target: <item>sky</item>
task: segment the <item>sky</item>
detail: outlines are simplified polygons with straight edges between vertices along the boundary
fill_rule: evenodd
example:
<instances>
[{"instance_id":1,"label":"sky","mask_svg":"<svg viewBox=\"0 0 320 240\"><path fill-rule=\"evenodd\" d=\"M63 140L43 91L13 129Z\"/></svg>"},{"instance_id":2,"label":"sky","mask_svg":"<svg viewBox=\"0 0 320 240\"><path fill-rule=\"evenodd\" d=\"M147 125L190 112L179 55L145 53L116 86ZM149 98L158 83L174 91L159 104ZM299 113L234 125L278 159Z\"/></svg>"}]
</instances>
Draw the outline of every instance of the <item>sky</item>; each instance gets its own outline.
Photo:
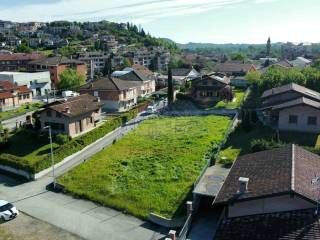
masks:
<instances>
[{"instance_id":1,"label":"sky","mask_svg":"<svg viewBox=\"0 0 320 240\"><path fill-rule=\"evenodd\" d=\"M155 36L169 38L180 43L194 42L209 43L265 43L270 35L272 42L320 42L320 0L0 0L0 19L22 22L29 21L50 21L59 20L82 21L96 21L105 20L119 22L132 22L141 26L148 32Z\"/></svg>"}]
</instances>

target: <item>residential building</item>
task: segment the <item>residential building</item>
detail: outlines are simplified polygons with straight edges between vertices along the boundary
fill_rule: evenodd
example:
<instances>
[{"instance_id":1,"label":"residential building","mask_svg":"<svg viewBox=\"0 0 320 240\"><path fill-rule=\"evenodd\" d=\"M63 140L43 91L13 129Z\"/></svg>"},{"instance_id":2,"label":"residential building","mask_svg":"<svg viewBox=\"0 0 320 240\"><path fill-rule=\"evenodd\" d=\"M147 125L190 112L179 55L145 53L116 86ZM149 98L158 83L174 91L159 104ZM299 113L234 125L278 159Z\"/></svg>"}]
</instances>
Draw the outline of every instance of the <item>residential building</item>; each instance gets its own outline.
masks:
<instances>
[{"instance_id":1,"label":"residential building","mask_svg":"<svg viewBox=\"0 0 320 240\"><path fill-rule=\"evenodd\" d=\"M312 45L313 44L304 42L305 43L295 43L289 42L287 43L282 45L281 48L281 52L282 58L290 60L293 60L301 56L307 57L311 57L312 55Z\"/></svg>"},{"instance_id":2,"label":"residential building","mask_svg":"<svg viewBox=\"0 0 320 240\"><path fill-rule=\"evenodd\" d=\"M293 83L265 91L262 96L262 108L260 109L263 114L265 123L279 130L286 131L312 132L316 133L320 133L320 93L314 91Z\"/></svg>"},{"instance_id":3,"label":"residential building","mask_svg":"<svg viewBox=\"0 0 320 240\"><path fill-rule=\"evenodd\" d=\"M164 70L168 68L167 67L171 59L171 53L167 51L162 48L154 48L152 49L142 48L137 50L136 50L132 53L134 54L133 59L133 64L138 64L144 66L148 68L152 65L154 69L160 70Z\"/></svg>"},{"instance_id":4,"label":"residential building","mask_svg":"<svg viewBox=\"0 0 320 240\"><path fill-rule=\"evenodd\" d=\"M218 64L214 67L214 71L226 74L228 76L245 76L248 72L255 71L257 70L255 66L253 64L249 63L231 62L227 62Z\"/></svg>"},{"instance_id":5,"label":"residential building","mask_svg":"<svg viewBox=\"0 0 320 240\"><path fill-rule=\"evenodd\" d=\"M297 146L293 145L286 147L244 155L237 158L214 201L214 206L223 206L225 210L214 239L219 240L236 239L240 240L255 239L263 240L294 239L319 239L320 235L319 226L319 217L316 213L319 191L318 185L320 173L320 157Z\"/></svg>"},{"instance_id":6,"label":"residential building","mask_svg":"<svg viewBox=\"0 0 320 240\"><path fill-rule=\"evenodd\" d=\"M138 98L139 87L141 86L141 83L137 81L131 81L123 80L119 78L111 77L103 77L91 82L86 84L80 88L80 93L85 94L87 93L93 96L100 98L102 103L104 104L103 107L104 110L111 111L123 112L129 110L137 104Z\"/></svg>"},{"instance_id":7,"label":"residential building","mask_svg":"<svg viewBox=\"0 0 320 240\"><path fill-rule=\"evenodd\" d=\"M192 97L198 102L205 105L214 103L215 102L220 101L220 91L225 88L230 86L230 78L223 74L219 73L210 73L212 74L204 75L203 77L193 80L192 83L191 89L189 95Z\"/></svg>"},{"instance_id":8,"label":"residential building","mask_svg":"<svg viewBox=\"0 0 320 240\"><path fill-rule=\"evenodd\" d=\"M155 80L148 77L141 72L132 68L125 68L124 71L117 71L113 73L113 77L117 77L123 80L136 82L138 85L138 93L137 93L139 97L144 97L149 96L153 93L155 92Z\"/></svg>"},{"instance_id":9,"label":"residential building","mask_svg":"<svg viewBox=\"0 0 320 240\"><path fill-rule=\"evenodd\" d=\"M23 69L27 69L28 63L31 61L42 59L44 58L44 56L38 53L13 53L9 52L11 53L1 53L0 56L0 71L17 71Z\"/></svg>"},{"instance_id":10,"label":"residential building","mask_svg":"<svg viewBox=\"0 0 320 240\"><path fill-rule=\"evenodd\" d=\"M77 73L78 75L87 76L87 67L85 63L81 61L76 60L67 58L62 56L58 56L56 57L51 57L33 61L29 62L28 66L28 70L32 72L38 72L49 71L50 73L51 82L52 86L57 87L60 80L59 76L64 70L69 69L74 69Z\"/></svg>"},{"instance_id":11,"label":"residential building","mask_svg":"<svg viewBox=\"0 0 320 240\"><path fill-rule=\"evenodd\" d=\"M101 48L106 51L114 51L116 50L118 46L118 42L115 37L116 36L110 35L104 35L100 37L99 36L100 46Z\"/></svg>"},{"instance_id":12,"label":"residential building","mask_svg":"<svg viewBox=\"0 0 320 240\"><path fill-rule=\"evenodd\" d=\"M26 86L17 86L14 84L8 81L0 81L0 111L2 112L15 109L24 104L28 104L32 102L32 91Z\"/></svg>"},{"instance_id":13,"label":"residential building","mask_svg":"<svg viewBox=\"0 0 320 240\"><path fill-rule=\"evenodd\" d=\"M90 77L91 78L94 73L97 73L102 72L105 67L105 64L110 55L105 52L101 52L95 51L97 52L87 52L79 53L77 54L77 58L78 60L86 63L88 71L88 77Z\"/></svg>"},{"instance_id":14,"label":"residential building","mask_svg":"<svg viewBox=\"0 0 320 240\"><path fill-rule=\"evenodd\" d=\"M86 133L95 128L101 117L101 105L99 97L94 97L88 94L84 94L76 97L70 98L67 100L58 101L48 105L40 114L41 127L42 129L46 126L51 126L52 132L55 134L65 134L71 137L75 137Z\"/></svg>"},{"instance_id":15,"label":"residential building","mask_svg":"<svg viewBox=\"0 0 320 240\"><path fill-rule=\"evenodd\" d=\"M177 69L172 69L172 76L174 85L182 86L186 84L186 82L193 80L200 77L202 75L193 68L175 68ZM167 87L168 81L168 75L159 75L157 78L157 86L161 87L159 88Z\"/></svg>"},{"instance_id":16,"label":"residential building","mask_svg":"<svg viewBox=\"0 0 320 240\"><path fill-rule=\"evenodd\" d=\"M303 69L307 67L311 66L312 62L312 61L303 57L297 57L296 59L290 62L293 66L294 67L301 69Z\"/></svg>"},{"instance_id":17,"label":"residential building","mask_svg":"<svg viewBox=\"0 0 320 240\"><path fill-rule=\"evenodd\" d=\"M38 97L45 96L49 93L51 92L51 83L50 74L47 70L46 72L28 73L30 72L0 72L0 82L3 81L8 81L18 86L27 86L32 92L33 97Z\"/></svg>"}]
</instances>

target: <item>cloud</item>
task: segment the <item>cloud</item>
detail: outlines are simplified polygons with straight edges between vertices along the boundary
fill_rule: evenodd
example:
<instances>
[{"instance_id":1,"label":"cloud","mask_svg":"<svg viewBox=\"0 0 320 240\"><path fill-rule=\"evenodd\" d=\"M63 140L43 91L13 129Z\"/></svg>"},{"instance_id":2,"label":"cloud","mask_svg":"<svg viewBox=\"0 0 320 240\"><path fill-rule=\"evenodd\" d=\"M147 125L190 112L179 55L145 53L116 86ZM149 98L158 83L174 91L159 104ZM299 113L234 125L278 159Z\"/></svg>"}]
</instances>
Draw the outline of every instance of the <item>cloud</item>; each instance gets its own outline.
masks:
<instances>
[{"instance_id":1,"label":"cloud","mask_svg":"<svg viewBox=\"0 0 320 240\"><path fill-rule=\"evenodd\" d=\"M113 21L132 21L138 23L144 23L167 17L185 15L191 15L209 11L213 9L221 8L241 3L250 0L135 0L130 3L126 0L109 1L101 0L51 0L55 3L48 5L39 0L29 0L23 7L19 6L12 9L2 9L2 3L0 3L0 16L4 18L23 21L36 20L46 21L59 20L80 20L84 21L105 19Z\"/></svg>"}]
</instances>

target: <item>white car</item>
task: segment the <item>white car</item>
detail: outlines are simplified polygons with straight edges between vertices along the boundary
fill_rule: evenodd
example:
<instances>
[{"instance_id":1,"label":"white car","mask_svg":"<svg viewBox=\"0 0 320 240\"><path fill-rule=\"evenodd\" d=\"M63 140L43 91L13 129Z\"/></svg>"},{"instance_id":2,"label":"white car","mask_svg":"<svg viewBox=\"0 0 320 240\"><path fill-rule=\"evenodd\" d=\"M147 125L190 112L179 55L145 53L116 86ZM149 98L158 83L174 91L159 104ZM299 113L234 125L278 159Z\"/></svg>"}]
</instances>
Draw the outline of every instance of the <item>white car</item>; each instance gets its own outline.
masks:
<instances>
[{"instance_id":1,"label":"white car","mask_svg":"<svg viewBox=\"0 0 320 240\"><path fill-rule=\"evenodd\" d=\"M151 114L157 113L155 112L157 111L155 106L148 106L146 110L146 113Z\"/></svg>"},{"instance_id":2,"label":"white car","mask_svg":"<svg viewBox=\"0 0 320 240\"><path fill-rule=\"evenodd\" d=\"M0 200L0 219L3 221L8 221L12 219L13 219L19 215L19 211L10 203L6 202L8 201Z\"/></svg>"}]
</instances>

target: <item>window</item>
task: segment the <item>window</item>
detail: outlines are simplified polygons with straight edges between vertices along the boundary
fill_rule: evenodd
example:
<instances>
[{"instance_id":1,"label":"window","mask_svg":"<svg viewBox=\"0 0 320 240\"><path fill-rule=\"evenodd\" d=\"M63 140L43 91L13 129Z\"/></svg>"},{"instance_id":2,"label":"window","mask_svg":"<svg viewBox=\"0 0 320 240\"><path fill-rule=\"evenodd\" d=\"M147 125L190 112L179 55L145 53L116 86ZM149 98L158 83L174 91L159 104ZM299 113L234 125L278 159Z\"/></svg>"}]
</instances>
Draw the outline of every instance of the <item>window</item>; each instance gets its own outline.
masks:
<instances>
[{"instance_id":1,"label":"window","mask_svg":"<svg viewBox=\"0 0 320 240\"><path fill-rule=\"evenodd\" d=\"M308 125L317 125L317 117L311 116L309 117L308 118Z\"/></svg>"},{"instance_id":2,"label":"window","mask_svg":"<svg viewBox=\"0 0 320 240\"><path fill-rule=\"evenodd\" d=\"M56 116L57 118L61 118L62 117L61 113L57 112L56 111Z\"/></svg>"},{"instance_id":3,"label":"window","mask_svg":"<svg viewBox=\"0 0 320 240\"><path fill-rule=\"evenodd\" d=\"M296 115L289 115L289 123L292 124L297 124L298 122L298 116Z\"/></svg>"},{"instance_id":4,"label":"window","mask_svg":"<svg viewBox=\"0 0 320 240\"><path fill-rule=\"evenodd\" d=\"M48 109L46 113L47 117L51 117L52 115L51 111L49 110Z\"/></svg>"}]
</instances>

